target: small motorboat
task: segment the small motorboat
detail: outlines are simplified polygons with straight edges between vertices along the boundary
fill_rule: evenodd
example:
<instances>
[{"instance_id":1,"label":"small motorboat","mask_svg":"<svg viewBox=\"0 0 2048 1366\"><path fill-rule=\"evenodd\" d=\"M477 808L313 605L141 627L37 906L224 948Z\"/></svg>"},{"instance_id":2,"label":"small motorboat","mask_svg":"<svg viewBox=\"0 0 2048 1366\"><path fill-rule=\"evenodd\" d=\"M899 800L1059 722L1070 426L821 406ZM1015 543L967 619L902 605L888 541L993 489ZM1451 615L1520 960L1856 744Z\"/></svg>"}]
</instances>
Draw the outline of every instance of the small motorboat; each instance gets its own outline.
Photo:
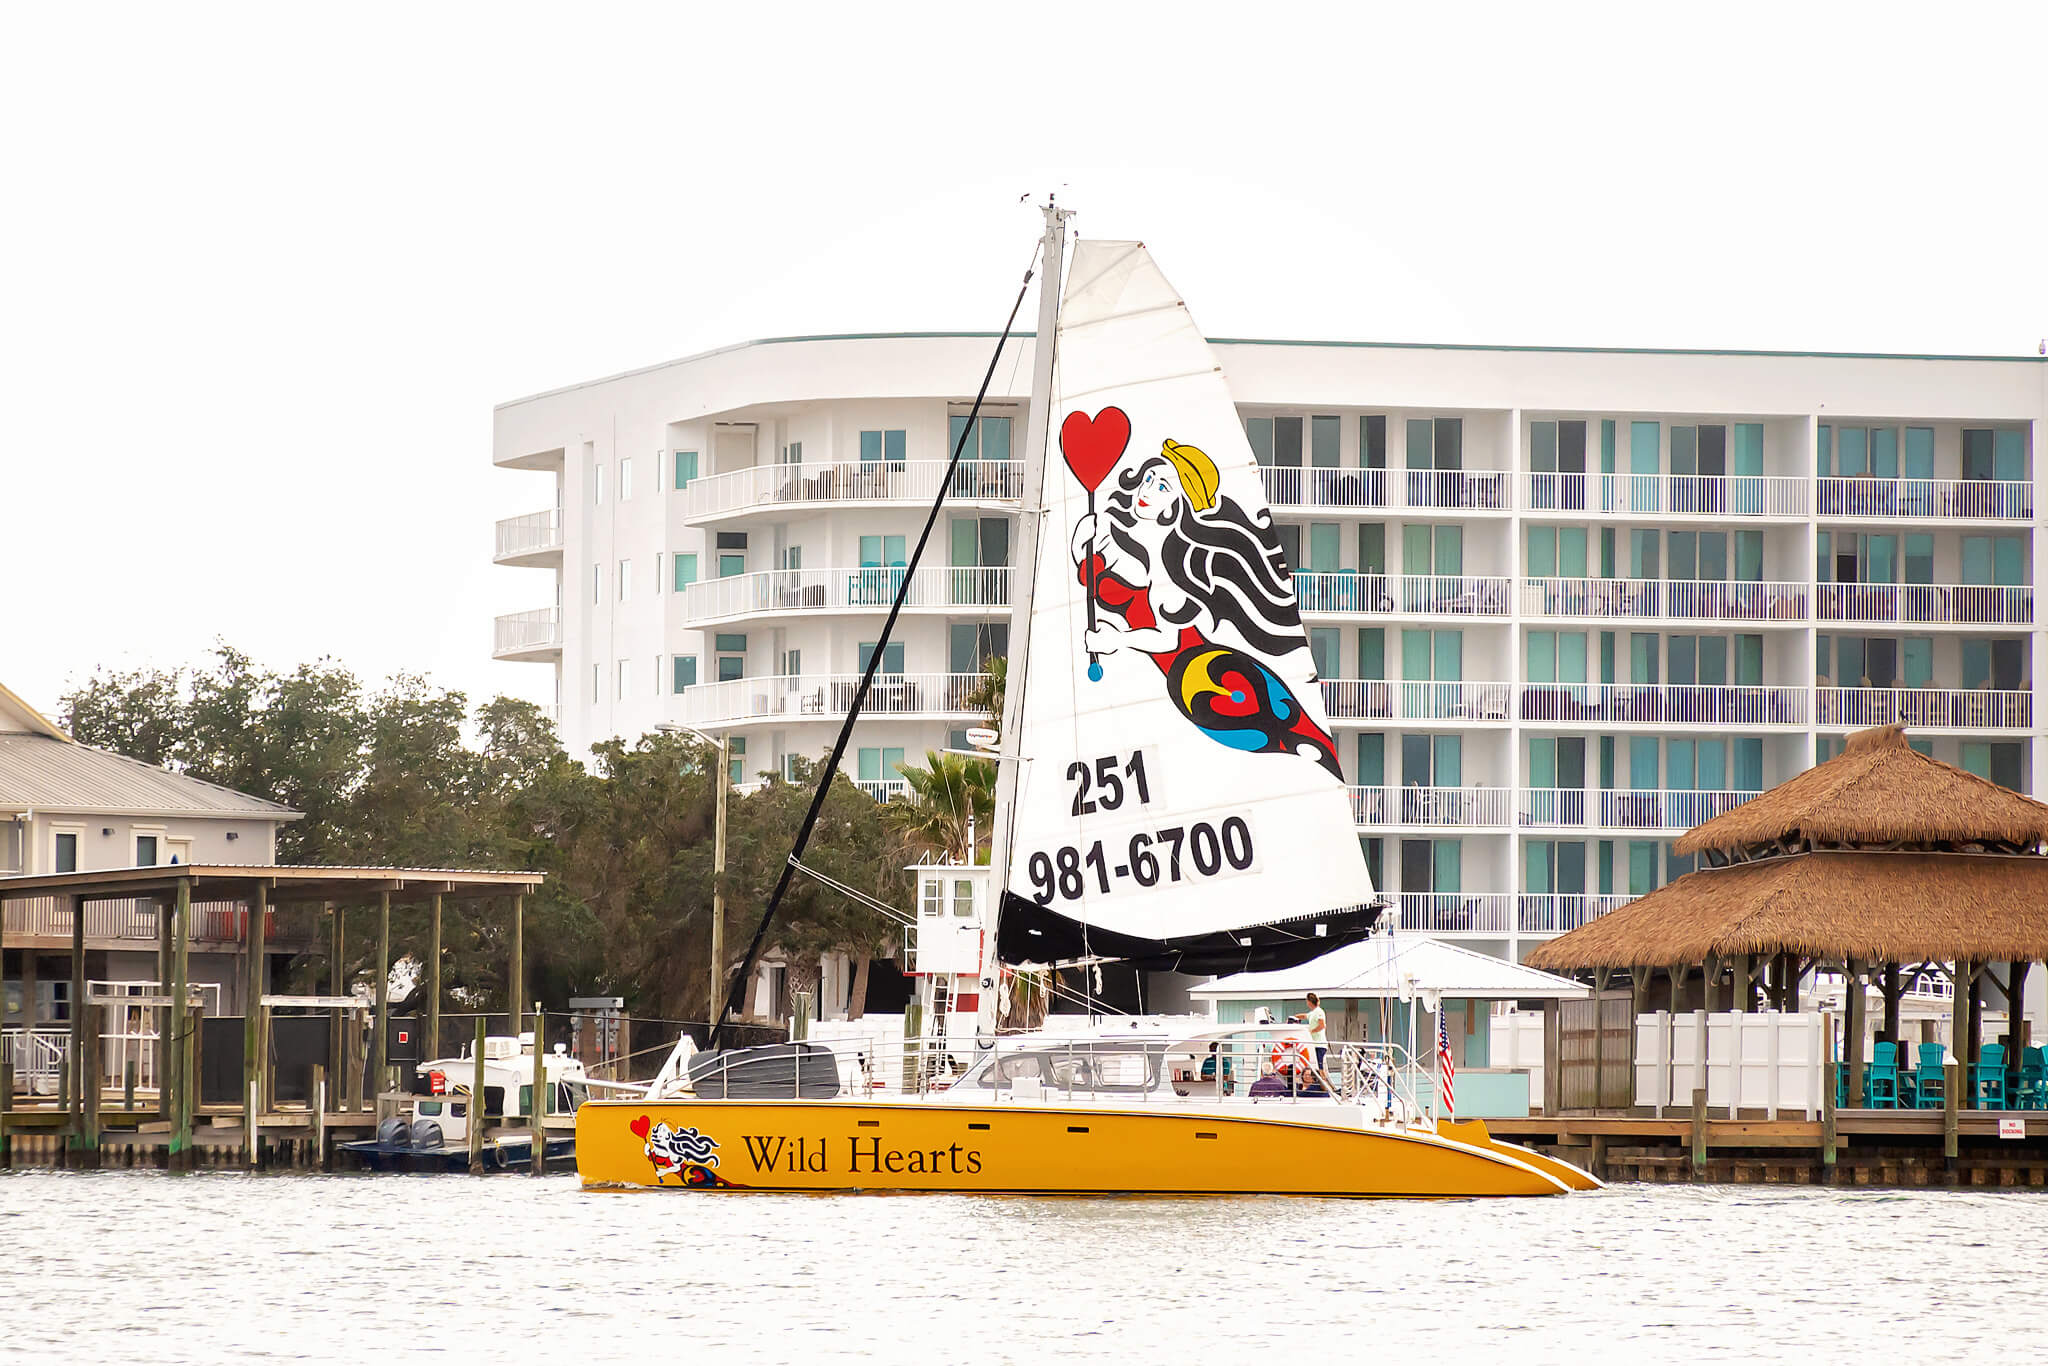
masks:
<instances>
[{"instance_id":1,"label":"small motorboat","mask_svg":"<svg viewBox=\"0 0 2048 1366\"><path fill-rule=\"evenodd\" d=\"M381 1120L375 1138L338 1145L372 1170L468 1171L470 1163L470 1129L475 1099L471 1094L476 1071L473 1045L461 1055L418 1063L406 1113ZM480 1157L485 1170L531 1170L534 1060L533 1034L526 1032L516 1036L490 1036L484 1042L483 1140ZM589 1081L582 1063L559 1045L545 1057L544 1069L548 1082L545 1161L550 1169L574 1170L575 1112L588 1097Z\"/></svg>"}]
</instances>

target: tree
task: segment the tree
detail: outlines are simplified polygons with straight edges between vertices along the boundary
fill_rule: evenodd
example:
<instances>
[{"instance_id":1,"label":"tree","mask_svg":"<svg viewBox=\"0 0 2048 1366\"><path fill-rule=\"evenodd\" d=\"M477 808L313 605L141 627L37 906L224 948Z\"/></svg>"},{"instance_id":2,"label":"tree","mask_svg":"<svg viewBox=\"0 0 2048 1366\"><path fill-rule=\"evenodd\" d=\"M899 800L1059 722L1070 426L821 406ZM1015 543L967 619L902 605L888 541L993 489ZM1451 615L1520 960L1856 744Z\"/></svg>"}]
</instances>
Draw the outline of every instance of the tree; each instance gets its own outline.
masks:
<instances>
[{"instance_id":1,"label":"tree","mask_svg":"<svg viewBox=\"0 0 2048 1366\"><path fill-rule=\"evenodd\" d=\"M927 750L924 768L904 767L900 770L909 788L906 796L883 807L885 825L894 833L901 847L912 855L939 854L964 861L979 861L980 851L986 848L991 834L994 811L995 763L991 761Z\"/></svg>"},{"instance_id":2,"label":"tree","mask_svg":"<svg viewBox=\"0 0 2048 1366\"><path fill-rule=\"evenodd\" d=\"M992 656L984 662L984 677L966 693L964 700L968 706L982 710L988 719L988 725L1001 729L1006 698L1008 657L1004 656Z\"/></svg>"}]
</instances>

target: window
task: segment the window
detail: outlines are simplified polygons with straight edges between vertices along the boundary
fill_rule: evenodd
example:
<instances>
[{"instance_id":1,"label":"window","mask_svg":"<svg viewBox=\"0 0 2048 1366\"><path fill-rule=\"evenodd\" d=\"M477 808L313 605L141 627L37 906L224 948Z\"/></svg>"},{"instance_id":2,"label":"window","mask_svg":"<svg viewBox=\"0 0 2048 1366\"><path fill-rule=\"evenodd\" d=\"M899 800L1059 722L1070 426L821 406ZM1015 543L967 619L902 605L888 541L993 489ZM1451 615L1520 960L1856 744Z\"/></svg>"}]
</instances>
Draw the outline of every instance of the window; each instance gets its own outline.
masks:
<instances>
[{"instance_id":1,"label":"window","mask_svg":"<svg viewBox=\"0 0 2048 1366\"><path fill-rule=\"evenodd\" d=\"M962 413L949 416L948 459L957 448L963 463L977 460L1006 461L1011 458L1011 419L1007 417L985 417L978 419L970 430L967 416ZM971 490L982 487L977 480L967 485Z\"/></svg>"},{"instance_id":2,"label":"window","mask_svg":"<svg viewBox=\"0 0 2048 1366\"><path fill-rule=\"evenodd\" d=\"M593 706L602 700L601 664L593 663L591 667L591 679L590 700Z\"/></svg>"},{"instance_id":3,"label":"window","mask_svg":"<svg viewBox=\"0 0 2048 1366\"><path fill-rule=\"evenodd\" d=\"M1335 628L1312 628L1307 632L1316 674L1319 679L1334 679L1342 676L1340 659L1341 645L1341 632Z\"/></svg>"},{"instance_id":4,"label":"window","mask_svg":"<svg viewBox=\"0 0 2048 1366\"><path fill-rule=\"evenodd\" d=\"M159 861L159 837L154 834L136 834L135 839L135 851L134 866L141 867L156 866Z\"/></svg>"},{"instance_id":5,"label":"window","mask_svg":"<svg viewBox=\"0 0 2048 1366\"><path fill-rule=\"evenodd\" d=\"M676 655L671 658L672 692L679 694L697 683L697 658L693 655Z\"/></svg>"},{"instance_id":6,"label":"window","mask_svg":"<svg viewBox=\"0 0 2048 1366\"><path fill-rule=\"evenodd\" d=\"M729 736L728 741L728 764L727 781L734 786L743 782L747 745L746 738L742 736Z\"/></svg>"},{"instance_id":7,"label":"window","mask_svg":"<svg viewBox=\"0 0 2048 1366\"><path fill-rule=\"evenodd\" d=\"M664 577L662 572L663 568L664 552L656 552L653 580L655 594L659 596L663 591Z\"/></svg>"},{"instance_id":8,"label":"window","mask_svg":"<svg viewBox=\"0 0 2048 1366\"><path fill-rule=\"evenodd\" d=\"M905 672L904 644L900 642L891 642L884 652L880 673L900 675ZM873 641L859 644L857 655L857 669L864 673L874 657L876 645Z\"/></svg>"},{"instance_id":9,"label":"window","mask_svg":"<svg viewBox=\"0 0 2048 1366\"><path fill-rule=\"evenodd\" d=\"M720 553L718 557L718 577L723 578L739 576L745 573L745 557L743 553Z\"/></svg>"},{"instance_id":10,"label":"window","mask_svg":"<svg viewBox=\"0 0 2048 1366\"><path fill-rule=\"evenodd\" d=\"M1403 839L1401 843L1401 891L1407 892L1435 893L1439 895L1456 896L1462 892L1462 842L1458 839Z\"/></svg>"},{"instance_id":11,"label":"window","mask_svg":"<svg viewBox=\"0 0 2048 1366\"><path fill-rule=\"evenodd\" d=\"M617 592L619 601L626 601L630 600L631 568L631 561L623 559L618 562L617 571Z\"/></svg>"},{"instance_id":12,"label":"window","mask_svg":"<svg viewBox=\"0 0 2048 1366\"><path fill-rule=\"evenodd\" d=\"M1335 468L1339 465L1341 445L1341 419L1336 416L1311 416L1310 421L1310 458L1312 466L1319 468Z\"/></svg>"},{"instance_id":13,"label":"window","mask_svg":"<svg viewBox=\"0 0 2048 1366\"><path fill-rule=\"evenodd\" d=\"M79 833L74 831L59 831L54 835L53 860L53 871L60 873L78 872Z\"/></svg>"},{"instance_id":14,"label":"window","mask_svg":"<svg viewBox=\"0 0 2048 1366\"><path fill-rule=\"evenodd\" d=\"M592 497L593 505L602 505L604 490L604 467L600 464L592 464Z\"/></svg>"},{"instance_id":15,"label":"window","mask_svg":"<svg viewBox=\"0 0 2048 1366\"><path fill-rule=\"evenodd\" d=\"M890 469L902 469L906 458L907 440L905 429L888 430L867 430L860 433L860 457L863 464L872 466L886 461Z\"/></svg>"},{"instance_id":16,"label":"window","mask_svg":"<svg viewBox=\"0 0 2048 1366\"><path fill-rule=\"evenodd\" d=\"M698 472L698 453L694 451L679 451L674 452L674 475L673 488L678 491L687 487L690 481L696 477Z\"/></svg>"},{"instance_id":17,"label":"window","mask_svg":"<svg viewBox=\"0 0 2048 1366\"><path fill-rule=\"evenodd\" d=\"M797 649L790 649L782 652L780 663L780 671L783 676L793 678L801 674L801 651Z\"/></svg>"},{"instance_id":18,"label":"window","mask_svg":"<svg viewBox=\"0 0 2048 1366\"><path fill-rule=\"evenodd\" d=\"M677 553L671 557L673 569L673 587L675 591L682 592L691 584L697 581L697 555L693 553L687 554Z\"/></svg>"},{"instance_id":19,"label":"window","mask_svg":"<svg viewBox=\"0 0 2048 1366\"><path fill-rule=\"evenodd\" d=\"M903 782L901 771L905 761L905 749L895 747L860 748L857 758L857 772L859 781L864 784Z\"/></svg>"},{"instance_id":20,"label":"window","mask_svg":"<svg viewBox=\"0 0 2048 1366\"><path fill-rule=\"evenodd\" d=\"M1454 682L1462 680L1462 630L1402 630L1401 635L1403 680L1410 682Z\"/></svg>"},{"instance_id":21,"label":"window","mask_svg":"<svg viewBox=\"0 0 2048 1366\"><path fill-rule=\"evenodd\" d=\"M1386 468L1387 446L1386 417L1382 415L1367 415L1360 418L1360 451L1361 467L1371 469L1382 469Z\"/></svg>"},{"instance_id":22,"label":"window","mask_svg":"<svg viewBox=\"0 0 2048 1366\"><path fill-rule=\"evenodd\" d=\"M629 500L633 497L633 461L629 458L621 458L619 462L618 497L621 502Z\"/></svg>"},{"instance_id":23,"label":"window","mask_svg":"<svg viewBox=\"0 0 2048 1366\"><path fill-rule=\"evenodd\" d=\"M1273 419L1269 417L1253 417L1245 420L1246 435L1254 456L1255 463L1261 466L1271 466L1274 462L1274 440Z\"/></svg>"},{"instance_id":24,"label":"window","mask_svg":"<svg viewBox=\"0 0 2048 1366\"><path fill-rule=\"evenodd\" d=\"M628 660L621 659L616 662L616 679L617 696L621 701L627 697L629 689L630 664Z\"/></svg>"},{"instance_id":25,"label":"window","mask_svg":"<svg viewBox=\"0 0 2048 1366\"><path fill-rule=\"evenodd\" d=\"M973 882L968 879L953 879L953 913L956 918L971 918L974 912L973 903Z\"/></svg>"},{"instance_id":26,"label":"window","mask_svg":"<svg viewBox=\"0 0 2048 1366\"><path fill-rule=\"evenodd\" d=\"M592 599L593 605L601 605L603 601L602 576L602 564L593 564L591 577L592 587Z\"/></svg>"},{"instance_id":27,"label":"window","mask_svg":"<svg viewBox=\"0 0 2048 1366\"><path fill-rule=\"evenodd\" d=\"M802 441L792 441L782 446L782 459L784 464L800 464L802 460Z\"/></svg>"},{"instance_id":28,"label":"window","mask_svg":"<svg viewBox=\"0 0 2048 1366\"><path fill-rule=\"evenodd\" d=\"M717 681L724 682L736 680L744 676L747 638L743 633L731 634L718 634L713 637L716 654Z\"/></svg>"},{"instance_id":29,"label":"window","mask_svg":"<svg viewBox=\"0 0 2048 1366\"><path fill-rule=\"evenodd\" d=\"M1401 738L1402 782L1404 786L1453 788L1462 786L1462 737L1458 735L1405 733Z\"/></svg>"}]
</instances>

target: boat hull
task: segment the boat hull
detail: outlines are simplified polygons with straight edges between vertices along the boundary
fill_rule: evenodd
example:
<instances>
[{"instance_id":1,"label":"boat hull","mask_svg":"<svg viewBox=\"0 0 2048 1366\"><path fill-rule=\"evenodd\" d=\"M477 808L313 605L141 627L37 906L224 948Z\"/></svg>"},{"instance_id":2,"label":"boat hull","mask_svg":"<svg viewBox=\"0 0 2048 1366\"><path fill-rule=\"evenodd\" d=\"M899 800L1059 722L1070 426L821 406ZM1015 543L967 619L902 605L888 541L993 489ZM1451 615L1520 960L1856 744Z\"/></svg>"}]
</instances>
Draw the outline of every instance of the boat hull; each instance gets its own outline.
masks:
<instances>
[{"instance_id":1,"label":"boat hull","mask_svg":"<svg viewBox=\"0 0 2048 1366\"><path fill-rule=\"evenodd\" d=\"M1568 1190L1569 1182L1501 1146L1477 1145L1425 1131L1359 1127L1353 1110L1274 1106L1270 1115L1189 1107L1117 1108L1031 1104L988 1106L919 1102L682 1099L656 1102L588 1102L577 1111L577 1166L584 1185L799 1191L897 1191L1063 1194L1131 1193L1453 1197L1550 1195Z\"/></svg>"}]
</instances>

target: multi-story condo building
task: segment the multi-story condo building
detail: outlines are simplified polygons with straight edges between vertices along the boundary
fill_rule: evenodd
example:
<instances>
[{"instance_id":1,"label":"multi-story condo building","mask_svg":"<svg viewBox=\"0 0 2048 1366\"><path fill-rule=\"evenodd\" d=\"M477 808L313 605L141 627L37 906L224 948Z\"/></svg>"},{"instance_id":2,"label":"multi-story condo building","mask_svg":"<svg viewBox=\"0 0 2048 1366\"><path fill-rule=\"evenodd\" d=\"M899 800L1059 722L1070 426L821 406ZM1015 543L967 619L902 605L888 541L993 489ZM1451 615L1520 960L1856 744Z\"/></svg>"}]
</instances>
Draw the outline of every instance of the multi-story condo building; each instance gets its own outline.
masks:
<instances>
[{"instance_id":1,"label":"multi-story condo building","mask_svg":"<svg viewBox=\"0 0 2048 1366\"><path fill-rule=\"evenodd\" d=\"M1990 358L1471 347L1219 340L1218 345L1290 562L1377 885L1396 896L1401 924L1511 956L1685 870L1669 843L1683 830L1835 752L1851 729L1898 720L1934 755L2036 795L2045 756L2036 694L2043 641L2033 579L2043 558L2039 451L2048 414L2048 361ZM875 639L993 343L981 334L776 339L753 343L503 404L496 412L494 462L553 476L543 510L498 524L497 562L552 569L535 609L497 620L495 656L552 664L563 737L572 750L671 721L734 737L735 770L747 778L826 748ZM880 797L892 793L898 769L977 719L966 698L987 658L1004 651L1030 342L999 375L857 736L854 775Z\"/></svg>"}]
</instances>

